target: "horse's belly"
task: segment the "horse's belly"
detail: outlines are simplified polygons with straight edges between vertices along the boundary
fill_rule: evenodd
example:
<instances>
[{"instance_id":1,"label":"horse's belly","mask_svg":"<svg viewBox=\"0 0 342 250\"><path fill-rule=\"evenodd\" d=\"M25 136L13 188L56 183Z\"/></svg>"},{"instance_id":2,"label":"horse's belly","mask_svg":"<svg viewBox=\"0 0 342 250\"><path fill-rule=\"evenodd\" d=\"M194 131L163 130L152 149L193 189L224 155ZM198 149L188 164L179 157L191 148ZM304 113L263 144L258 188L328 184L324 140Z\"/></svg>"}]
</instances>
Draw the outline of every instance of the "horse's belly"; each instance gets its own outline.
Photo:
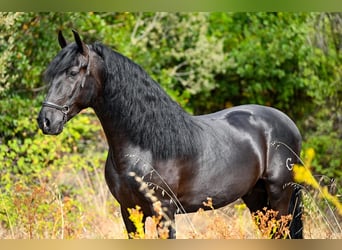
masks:
<instances>
[{"instance_id":1,"label":"horse's belly","mask_svg":"<svg viewBox=\"0 0 342 250\"><path fill-rule=\"evenodd\" d=\"M257 174L258 170L252 165L248 166L243 166L235 168L234 170L227 166L222 166L215 171L203 172L203 174L198 175L193 180L189 180L188 184L180 189L179 196L180 203L184 206L185 210L189 212L194 212L201 208L205 208L202 202L206 202L209 198L212 200L214 208L218 208L233 202L248 193L253 188L259 177Z\"/></svg>"}]
</instances>

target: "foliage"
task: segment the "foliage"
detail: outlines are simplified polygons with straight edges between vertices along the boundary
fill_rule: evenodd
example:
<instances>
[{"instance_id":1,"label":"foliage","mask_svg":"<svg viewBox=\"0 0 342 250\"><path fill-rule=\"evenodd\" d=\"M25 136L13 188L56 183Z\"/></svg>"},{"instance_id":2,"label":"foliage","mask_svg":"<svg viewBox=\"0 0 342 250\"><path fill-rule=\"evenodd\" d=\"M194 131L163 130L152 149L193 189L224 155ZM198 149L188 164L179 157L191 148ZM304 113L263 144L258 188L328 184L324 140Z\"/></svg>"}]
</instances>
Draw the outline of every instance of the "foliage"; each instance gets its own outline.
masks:
<instances>
[{"instance_id":1,"label":"foliage","mask_svg":"<svg viewBox=\"0 0 342 250\"><path fill-rule=\"evenodd\" d=\"M129 218L133 223L136 228L136 232L132 233L130 233L130 237L131 237L134 239L144 239L145 237L144 227L143 218L144 215L143 214L140 207L138 206L134 207L136 208L128 208L128 211L130 215Z\"/></svg>"},{"instance_id":2,"label":"foliage","mask_svg":"<svg viewBox=\"0 0 342 250\"><path fill-rule=\"evenodd\" d=\"M0 223L12 229L21 222L32 226L31 235L40 230L38 220L43 220L38 213L25 217L35 210L46 214L49 203L53 204L57 212L62 202L66 207L64 213L68 214L68 205L63 203L66 195L70 197L77 213L85 209L75 201L81 192L72 184L55 184L54 177L59 173L97 173L98 168L102 169L106 155L106 143L95 115L90 111L86 111L69 122L62 134L56 137L44 136L39 131L36 120L46 89L42 75L48 64L58 51L57 31L62 30L69 41L73 41L71 28L77 29L86 42L102 41L140 64L179 104L192 114L212 112L223 108L246 103L257 103L276 107L293 117L303 133L303 149L314 148L317 156L313 159L311 169L314 173L335 179L338 187L342 185L341 103L342 99L341 62L341 37L342 17L340 13L158 13L99 13L95 12L61 13L44 13L0 13L0 192ZM60 223L50 218L49 225L42 225L47 231ZM41 204L29 202L35 195ZM51 203L50 197L55 197L60 203ZM51 191L45 188L56 185ZM70 224L74 223L70 216ZM31 231L26 227L25 232ZM27 204L20 208L20 204Z\"/></svg>"},{"instance_id":3,"label":"foliage","mask_svg":"<svg viewBox=\"0 0 342 250\"><path fill-rule=\"evenodd\" d=\"M322 199L332 203L337 209L337 211L341 216L342 214L342 204L337 197L331 194L330 193L327 187L328 186L322 187L321 187L320 183L315 179L310 170L310 167L315 155L315 151L311 148L310 148L305 151L305 157L304 164L303 166L297 165L294 166L293 170L295 174L295 181L299 183L303 183L312 187L319 192L320 195Z\"/></svg>"},{"instance_id":4,"label":"foliage","mask_svg":"<svg viewBox=\"0 0 342 250\"><path fill-rule=\"evenodd\" d=\"M95 151L94 146L88 145L85 141L90 128L100 128L91 126L89 117L85 115L71 122L70 126L66 127L62 136L49 138L39 133L31 137L19 138L13 138L5 144L0 144L0 171L1 175L0 182L1 197L0 208L0 220L9 230L20 229L20 237L27 238L65 238L74 237L81 233L76 230L83 230L84 225L79 224L79 218L83 213L84 207L80 205L79 198L85 195L86 199L91 199L90 192L86 189L87 183L76 185L75 181L68 181L67 175L71 173L76 176L85 171L91 175L105 164L106 149L101 153L96 153L88 155L86 149ZM17 132L32 134L34 133L21 125ZM61 181L56 181L61 173L65 173ZM80 146L75 142L84 140ZM102 177L103 186L105 183Z\"/></svg>"},{"instance_id":5,"label":"foliage","mask_svg":"<svg viewBox=\"0 0 342 250\"><path fill-rule=\"evenodd\" d=\"M313 160L311 167L314 174L324 176L330 179L335 179L336 183L337 183L338 193L341 193L342 189L342 142L341 140L342 130L339 111L335 110L332 105L330 111L326 106L313 115L310 115L305 124L306 134L304 139L303 152L313 147L316 156Z\"/></svg>"},{"instance_id":6,"label":"foliage","mask_svg":"<svg viewBox=\"0 0 342 250\"><path fill-rule=\"evenodd\" d=\"M0 51L2 52L0 55L0 94L4 92L5 90L9 88L9 83L15 79L16 79L16 75L9 74L8 69L10 65L12 57L11 50L12 52L15 45L15 41L11 35L11 28L14 24L19 15L20 14L13 14L15 15L4 13L0 13L0 23L1 27L0 40Z\"/></svg>"},{"instance_id":7,"label":"foliage","mask_svg":"<svg viewBox=\"0 0 342 250\"><path fill-rule=\"evenodd\" d=\"M77 216L80 216L77 201L69 199L62 200L58 193L51 190L45 186L35 186L32 191L26 185L16 184L14 188L13 200L7 200L2 206L6 205L7 212L5 221L9 221L9 226L12 231L12 238L16 238L14 231L22 226L21 237L33 239L37 237L52 238L68 238L74 230L77 230ZM12 211L16 211L15 215ZM55 199L59 202L54 202Z\"/></svg>"},{"instance_id":8,"label":"foliage","mask_svg":"<svg viewBox=\"0 0 342 250\"><path fill-rule=\"evenodd\" d=\"M203 232L199 231L197 227L191 224L192 231L190 234L190 238L212 238L219 239L242 238L247 238L246 221L245 214L248 213L251 221L250 222L255 224L253 230L253 237L256 238L275 238L273 239L285 238L289 236L289 230L288 226L292 215L277 217L278 211L263 209L263 211L258 211L250 216L250 213L245 204L235 204L233 209L235 216L228 218L229 224L223 216L225 214L213 207L212 199L208 197L206 201L202 203L205 208L210 210L210 215L201 208L195 214L204 218L204 226L205 230ZM152 224L147 220L145 224L145 230L142 222L143 214L140 207L136 205L136 208L128 209L130 215L130 219L134 224L136 228L136 232L130 234L131 237L135 239L154 239L159 237L163 239L167 237L168 228L158 227L161 218L152 217ZM235 228L231 225L233 220L237 222ZM159 236L156 236L156 232L158 232ZM187 221L191 223L190 218ZM160 233L162 229L162 235Z\"/></svg>"},{"instance_id":9,"label":"foliage","mask_svg":"<svg viewBox=\"0 0 342 250\"><path fill-rule=\"evenodd\" d=\"M277 217L278 213L278 211L271 210L267 210L267 208L264 208L263 211L258 210L257 212L253 213L253 218L255 222L259 227L262 234L265 238L272 239L284 239L288 237L289 237L289 228L288 226L292 218L292 215L282 216L279 218Z\"/></svg>"},{"instance_id":10,"label":"foliage","mask_svg":"<svg viewBox=\"0 0 342 250\"><path fill-rule=\"evenodd\" d=\"M132 41L133 45L139 50L141 55L137 58L152 72L152 76L159 82L175 97L182 103L184 108L188 107L187 102L190 97L199 93L205 93L209 92L216 87L215 78L215 74L224 73L226 66L226 59L223 50L223 39L218 39L214 36L208 36L209 22L207 21L209 13L197 13L190 15L186 13L157 13L152 17L140 14L134 29ZM189 110L193 110L192 106ZM147 58L146 54L150 55Z\"/></svg>"},{"instance_id":11,"label":"foliage","mask_svg":"<svg viewBox=\"0 0 342 250\"><path fill-rule=\"evenodd\" d=\"M294 97L299 97L305 95L304 91L306 83L310 82L303 74L303 59L307 60L311 48L305 44L306 35L308 27L306 20L306 14L299 14L287 15L284 13L236 13L223 19L231 25L222 26L222 19L212 15L213 30L225 39L225 49L229 63L226 74L219 76L218 80L219 84L223 86L229 84L227 93L234 94L228 98L224 95L220 98L227 98L223 102L228 101L235 105L237 103L256 103L274 106L284 110L290 110L294 109ZM221 28L219 32L215 31L217 26L226 27L225 29Z\"/></svg>"}]
</instances>

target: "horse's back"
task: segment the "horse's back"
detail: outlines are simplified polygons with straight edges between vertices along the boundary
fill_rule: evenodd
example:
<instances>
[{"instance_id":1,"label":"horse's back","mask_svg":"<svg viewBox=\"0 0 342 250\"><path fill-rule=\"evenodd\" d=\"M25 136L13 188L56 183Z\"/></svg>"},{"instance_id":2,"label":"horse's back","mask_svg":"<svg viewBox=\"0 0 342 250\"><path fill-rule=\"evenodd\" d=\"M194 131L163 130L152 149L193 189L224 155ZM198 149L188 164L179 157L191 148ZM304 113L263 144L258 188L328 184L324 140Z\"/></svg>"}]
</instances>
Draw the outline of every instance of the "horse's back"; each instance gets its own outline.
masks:
<instances>
[{"instance_id":1,"label":"horse's back","mask_svg":"<svg viewBox=\"0 0 342 250\"><path fill-rule=\"evenodd\" d=\"M213 124L219 121L223 121L233 128L243 131L246 133L251 133L258 129L265 133L265 135L270 137L270 139L277 140L280 142L292 145L293 144L299 144L299 148L301 141L301 135L296 125L286 114L279 110L271 107L251 104L249 105L243 105L237 106L213 113L205 115L197 116L200 119Z\"/></svg>"}]
</instances>

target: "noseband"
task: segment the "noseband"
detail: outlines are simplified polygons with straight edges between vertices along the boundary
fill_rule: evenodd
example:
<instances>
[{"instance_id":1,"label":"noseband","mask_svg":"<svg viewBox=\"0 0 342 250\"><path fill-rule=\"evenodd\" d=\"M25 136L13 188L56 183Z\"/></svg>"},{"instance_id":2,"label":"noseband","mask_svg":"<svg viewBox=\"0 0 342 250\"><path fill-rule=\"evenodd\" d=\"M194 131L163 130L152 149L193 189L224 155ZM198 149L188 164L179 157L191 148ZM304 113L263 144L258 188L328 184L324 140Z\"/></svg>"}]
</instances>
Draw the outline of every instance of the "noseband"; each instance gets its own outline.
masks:
<instances>
[{"instance_id":1,"label":"noseband","mask_svg":"<svg viewBox=\"0 0 342 250\"><path fill-rule=\"evenodd\" d=\"M70 110L70 106L72 105L64 105L62 106L48 101L44 101L42 105L44 107L46 107L53 108L62 112L63 114L63 121L65 124L67 120L67 116ZM87 66L86 70L86 74L84 75L80 86L83 88L85 83L86 78L89 74L90 76L90 57L88 53L88 61L86 65ZM90 50L87 44L86 46L88 49L89 52ZM85 66L84 64L83 67Z\"/></svg>"},{"instance_id":2,"label":"noseband","mask_svg":"<svg viewBox=\"0 0 342 250\"><path fill-rule=\"evenodd\" d=\"M53 102L44 101L42 105L43 107L47 107L56 109L62 112L63 114L63 118L64 124L67 120L67 115L69 112L69 106L67 105L62 106L52 103Z\"/></svg>"}]
</instances>

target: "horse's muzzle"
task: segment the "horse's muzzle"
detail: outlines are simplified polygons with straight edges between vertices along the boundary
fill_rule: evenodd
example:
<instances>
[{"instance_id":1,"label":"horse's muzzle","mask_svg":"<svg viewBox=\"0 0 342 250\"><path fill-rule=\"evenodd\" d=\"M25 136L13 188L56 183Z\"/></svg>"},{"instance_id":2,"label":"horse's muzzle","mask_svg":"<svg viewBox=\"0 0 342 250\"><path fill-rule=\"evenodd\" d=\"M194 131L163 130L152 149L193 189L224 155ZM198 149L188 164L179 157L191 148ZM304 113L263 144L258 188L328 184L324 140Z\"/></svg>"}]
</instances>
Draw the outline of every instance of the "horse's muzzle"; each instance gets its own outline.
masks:
<instances>
[{"instance_id":1,"label":"horse's muzzle","mask_svg":"<svg viewBox=\"0 0 342 250\"><path fill-rule=\"evenodd\" d=\"M64 125L64 121L63 117L58 114L57 112L49 111L48 112L46 108L43 108L40 112L38 117L37 120L39 127L42 131L44 134L51 135L56 135L60 134L63 130Z\"/></svg>"}]
</instances>

